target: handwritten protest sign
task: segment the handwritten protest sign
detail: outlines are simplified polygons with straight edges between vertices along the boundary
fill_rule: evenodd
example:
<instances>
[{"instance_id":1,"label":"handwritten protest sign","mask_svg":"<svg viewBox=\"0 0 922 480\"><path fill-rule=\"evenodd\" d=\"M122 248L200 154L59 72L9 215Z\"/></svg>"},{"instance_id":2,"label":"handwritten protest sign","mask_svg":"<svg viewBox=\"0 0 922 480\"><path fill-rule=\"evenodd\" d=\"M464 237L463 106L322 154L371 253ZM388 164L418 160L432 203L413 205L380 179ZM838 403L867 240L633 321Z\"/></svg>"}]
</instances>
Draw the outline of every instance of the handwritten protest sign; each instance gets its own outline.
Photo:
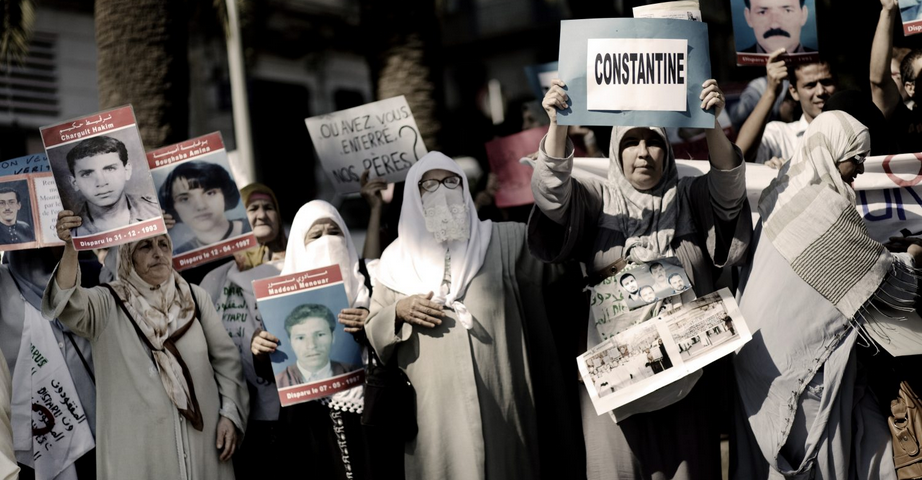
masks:
<instances>
[{"instance_id":1,"label":"handwritten protest sign","mask_svg":"<svg viewBox=\"0 0 922 480\"><path fill-rule=\"evenodd\" d=\"M607 339L577 358L578 368L596 413L600 415L639 399L696 371L739 348L751 339L751 333L730 292L725 288L692 301L664 314L636 325Z\"/></svg>"},{"instance_id":2,"label":"handwritten protest sign","mask_svg":"<svg viewBox=\"0 0 922 480\"><path fill-rule=\"evenodd\" d=\"M818 61L816 15L815 0L730 0L738 65L766 65L769 54L780 48L786 48L785 59L791 63L806 63Z\"/></svg>"},{"instance_id":3,"label":"handwritten protest sign","mask_svg":"<svg viewBox=\"0 0 922 480\"><path fill-rule=\"evenodd\" d=\"M324 397L362 385L364 377L360 346L336 319L340 311L349 305L343 284L341 272L337 264L318 269L254 281L253 286L258 306L267 330L281 340L280 347L270 356L282 407Z\"/></svg>"},{"instance_id":4,"label":"handwritten protest sign","mask_svg":"<svg viewBox=\"0 0 922 480\"><path fill-rule=\"evenodd\" d=\"M714 113L700 109L701 86L710 76L710 64L707 25L701 22L669 19L615 19L570 20L561 22L559 61L559 76L566 84L569 97L569 108L558 112L558 123L562 125L638 125L672 127L710 128L714 126Z\"/></svg>"},{"instance_id":5,"label":"handwritten protest sign","mask_svg":"<svg viewBox=\"0 0 922 480\"><path fill-rule=\"evenodd\" d=\"M540 99L544 97L551 85L552 80L558 77L558 61L542 64L525 66L525 74L535 98Z\"/></svg>"},{"instance_id":6,"label":"handwritten protest sign","mask_svg":"<svg viewBox=\"0 0 922 480\"><path fill-rule=\"evenodd\" d=\"M360 192L360 177L365 170L370 170L370 178L383 178L390 183L400 182L405 179L408 169L427 152L414 118L404 96L399 96L349 109L305 119L310 136L324 169L339 194Z\"/></svg>"},{"instance_id":7,"label":"handwritten protest sign","mask_svg":"<svg viewBox=\"0 0 922 480\"><path fill-rule=\"evenodd\" d=\"M0 250L7 251L58 245L64 244L58 239L55 229L58 212L63 210L47 157L43 154L35 154L0 162Z\"/></svg>"},{"instance_id":8,"label":"handwritten protest sign","mask_svg":"<svg viewBox=\"0 0 922 480\"><path fill-rule=\"evenodd\" d=\"M221 134L216 132L173 145L166 146L148 153L147 158L163 209L177 222L170 230L170 235L173 240L173 265L176 270L182 270L230 256L235 252L257 247L257 243L231 169Z\"/></svg>"},{"instance_id":9,"label":"handwritten protest sign","mask_svg":"<svg viewBox=\"0 0 922 480\"><path fill-rule=\"evenodd\" d=\"M104 248L167 233L131 105L124 106L40 129L42 138L61 201L63 207L81 217L82 225L72 231L75 249L80 250Z\"/></svg>"}]
</instances>

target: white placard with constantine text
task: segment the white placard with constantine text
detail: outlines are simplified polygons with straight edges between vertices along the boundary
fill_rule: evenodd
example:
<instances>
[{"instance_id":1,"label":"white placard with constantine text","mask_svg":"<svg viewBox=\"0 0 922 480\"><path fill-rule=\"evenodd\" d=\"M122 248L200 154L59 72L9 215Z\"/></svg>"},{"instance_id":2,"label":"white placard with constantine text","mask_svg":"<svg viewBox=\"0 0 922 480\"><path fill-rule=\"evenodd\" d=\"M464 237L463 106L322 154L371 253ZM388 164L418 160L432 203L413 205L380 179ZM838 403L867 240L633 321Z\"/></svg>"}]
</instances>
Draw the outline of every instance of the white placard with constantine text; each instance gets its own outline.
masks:
<instances>
[{"instance_id":1,"label":"white placard with constantine text","mask_svg":"<svg viewBox=\"0 0 922 480\"><path fill-rule=\"evenodd\" d=\"M619 39L589 39L587 53L587 109L602 111L641 110L646 111L686 111L687 88L687 39L649 39L623 38Z\"/></svg>"}]
</instances>

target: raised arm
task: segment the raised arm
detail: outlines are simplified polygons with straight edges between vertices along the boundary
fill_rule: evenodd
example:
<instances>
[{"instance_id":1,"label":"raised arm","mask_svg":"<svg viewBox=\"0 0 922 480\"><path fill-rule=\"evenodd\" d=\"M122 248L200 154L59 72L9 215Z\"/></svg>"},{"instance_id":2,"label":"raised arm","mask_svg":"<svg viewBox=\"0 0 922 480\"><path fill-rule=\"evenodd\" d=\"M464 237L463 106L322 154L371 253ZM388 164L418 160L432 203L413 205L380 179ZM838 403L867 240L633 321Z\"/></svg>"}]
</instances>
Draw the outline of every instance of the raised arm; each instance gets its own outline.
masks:
<instances>
[{"instance_id":1,"label":"raised arm","mask_svg":"<svg viewBox=\"0 0 922 480\"><path fill-rule=\"evenodd\" d=\"M736 143L743 153L744 158L748 161L754 161L757 157L765 127L770 117L774 105L781 91L781 87L788 74L786 63L782 60L778 60L779 56L785 53L785 49L778 49L769 56L766 68L768 83L758 103L744 123L739 132Z\"/></svg>"},{"instance_id":2,"label":"raised arm","mask_svg":"<svg viewBox=\"0 0 922 480\"><path fill-rule=\"evenodd\" d=\"M900 17L899 0L881 0L882 8L872 44L870 67L870 80L872 99L874 103L886 118L890 118L902 100L900 93L892 78L890 64L891 66L894 26Z\"/></svg>"},{"instance_id":3,"label":"raised arm","mask_svg":"<svg viewBox=\"0 0 922 480\"><path fill-rule=\"evenodd\" d=\"M101 288L86 289L79 286L80 271L78 257L71 236L71 229L80 226L82 222L80 217L75 215L70 211L66 210L59 213L56 228L58 236L65 244L64 253L53 277L46 288L42 301L42 313L47 318L57 318L77 335L94 341L105 327L113 313L114 303Z\"/></svg>"},{"instance_id":4,"label":"raised arm","mask_svg":"<svg viewBox=\"0 0 922 480\"><path fill-rule=\"evenodd\" d=\"M708 145L710 162L713 168L721 170L731 170L740 165L743 161L734 145L729 140L717 120L726 104L725 97L714 78L704 82L700 96L702 101L701 108L707 110L714 107L715 119L714 127L706 131L706 138Z\"/></svg>"},{"instance_id":5,"label":"raised arm","mask_svg":"<svg viewBox=\"0 0 922 480\"><path fill-rule=\"evenodd\" d=\"M382 191L387 188L387 184L383 178L377 178L373 180L368 180L370 170L366 170L362 175L360 179L361 185L361 195L369 205L370 211L369 222L367 227L365 240L362 257L366 259L376 259L381 257L382 250L380 239L381 223L383 208L383 204Z\"/></svg>"}]
</instances>

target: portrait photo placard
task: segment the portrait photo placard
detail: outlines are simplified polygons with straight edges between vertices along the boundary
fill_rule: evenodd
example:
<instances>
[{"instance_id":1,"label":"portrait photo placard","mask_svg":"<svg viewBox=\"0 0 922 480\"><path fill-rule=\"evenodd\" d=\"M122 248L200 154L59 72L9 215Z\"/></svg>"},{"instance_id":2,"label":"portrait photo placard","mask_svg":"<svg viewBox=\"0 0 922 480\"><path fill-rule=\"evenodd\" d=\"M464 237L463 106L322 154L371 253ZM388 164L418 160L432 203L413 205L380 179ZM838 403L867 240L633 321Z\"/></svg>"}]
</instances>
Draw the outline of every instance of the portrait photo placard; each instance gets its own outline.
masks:
<instances>
[{"instance_id":1,"label":"portrait photo placard","mask_svg":"<svg viewBox=\"0 0 922 480\"><path fill-rule=\"evenodd\" d=\"M361 347L337 320L338 313L349 306L339 266L333 265L314 270L253 281L255 297L266 329L281 340L277 350L270 355L281 405L286 406L318 399L362 385L365 373L361 356Z\"/></svg>"},{"instance_id":2,"label":"portrait photo placard","mask_svg":"<svg viewBox=\"0 0 922 480\"><path fill-rule=\"evenodd\" d=\"M258 245L247 216L243 200L237 187L220 131L152 151L147 154L148 164L157 190L160 206L177 222L168 230L173 242L173 267L179 271L230 256L239 251L254 248Z\"/></svg>"},{"instance_id":3,"label":"portrait photo placard","mask_svg":"<svg viewBox=\"0 0 922 480\"><path fill-rule=\"evenodd\" d=\"M629 311L682 293L689 290L692 286L682 265L676 257L667 257L648 262L633 262L615 276L616 284L626 303Z\"/></svg>"},{"instance_id":4,"label":"portrait photo placard","mask_svg":"<svg viewBox=\"0 0 922 480\"><path fill-rule=\"evenodd\" d=\"M62 208L60 200L47 158L44 154L35 154L0 162L0 251L7 251L63 245L57 236L55 228L58 213Z\"/></svg>"},{"instance_id":5,"label":"portrait photo placard","mask_svg":"<svg viewBox=\"0 0 922 480\"><path fill-rule=\"evenodd\" d=\"M815 0L730 0L732 20L737 56L737 64L741 66L754 65L766 65L768 57L771 53L781 48L785 48L786 52L782 58L790 64L815 62L819 60Z\"/></svg>"},{"instance_id":6,"label":"portrait photo placard","mask_svg":"<svg viewBox=\"0 0 922 480\"><path fill-rule=\"evenodd\" d=\"M72 231L74 247L78 250L105 248L167 233L132 107L125 106L42 128L41 135L63 208L72 211L82 219L82 225Z\"/></svg>"},{"instance_id":7,"label":"portrait photo placard","mask_svg":"<svg viewBox=\"0 0 922 480\"><path fill-rule=\"evenodd\" d=\"M413 164L428 152L406 99L403 95L344 110L305 119L307 128L324 170L339 195L360 192L360 177L365 170L370 170L369 179L382 178L389 183L403 182L408 170Z\"/></svg>"},{"instance_id":8,"label":"portrait photo placard","mask_svg":"<svg viewBox=\"0 0 922 480\"><path fill-rule=\"evenodd\" d=\"M639 399L678 380L735 351L751 339L751 333L731 293L726 288L683 304L677 308L625 330L607 339L577 358L578 368L597 414L601 415Z\"/></svg>"},{"instance_id":9,"label":"portrait photo placard","mask_svg":"<svg viewBox=\"0 0 922 480\"><path fill-rule=\"evenodd\" d=\"M560 125L627 125L700 128L713 128L715 121L713 110L701 110L699 97L703 84L711 75L707 24L688 20L642 18L611 18L607 19L567 20L561 22L559 61L559 74L569 97L567 109L558 111L557 119Z\"/></svg>"}]
</instances>

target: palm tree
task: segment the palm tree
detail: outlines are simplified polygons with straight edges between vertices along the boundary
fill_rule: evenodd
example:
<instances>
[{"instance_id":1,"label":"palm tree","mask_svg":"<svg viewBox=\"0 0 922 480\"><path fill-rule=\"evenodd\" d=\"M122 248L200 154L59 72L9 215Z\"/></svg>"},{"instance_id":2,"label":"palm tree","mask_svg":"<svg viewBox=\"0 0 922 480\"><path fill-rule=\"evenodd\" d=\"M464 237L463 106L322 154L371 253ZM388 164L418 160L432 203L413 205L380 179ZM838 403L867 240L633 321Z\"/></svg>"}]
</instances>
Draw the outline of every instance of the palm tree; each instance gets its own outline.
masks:
<instances>
[{"instance_id":1,"label":"palm tree","mask_svg":"<svg viewBox=\"0 0 922 480\"><path fill-rule=\"evenodd\" d=\"M439 70L435 48L440 42L438 35L435 2L431 0L409 0L398 2L384 2L372 0L361 0L362 23L368 39L370 51L368 56L374 82L377 100L404 95L413 113L426 147L430 150L439 148L438 136L441 130L440 105L441 89L438 80Z\"/></svg>"},{"instance_id":2,"label":"palm tree","mask_svg":"<svg viewBox=\"0 0 922 480\"><path fill-rule=\"evenodd\" d=\"M95 0L95 23L97 50L97 70L100 107L104 109L131 103L134 109L145 147L150 149L185 140L189 133L189 87L187 2L179 0Z\"/></svg>"},{"instance_id":3,"label":"palm tree","mask_svg":"<svg viewBox=\"0 0 922 480\"><path fill-rule=\"evenodd\" d=\"M9 64L13 60L21 61L28 51L35 19L33 0L0 0L0 63Z\"/></svg>"}]
</instances>

